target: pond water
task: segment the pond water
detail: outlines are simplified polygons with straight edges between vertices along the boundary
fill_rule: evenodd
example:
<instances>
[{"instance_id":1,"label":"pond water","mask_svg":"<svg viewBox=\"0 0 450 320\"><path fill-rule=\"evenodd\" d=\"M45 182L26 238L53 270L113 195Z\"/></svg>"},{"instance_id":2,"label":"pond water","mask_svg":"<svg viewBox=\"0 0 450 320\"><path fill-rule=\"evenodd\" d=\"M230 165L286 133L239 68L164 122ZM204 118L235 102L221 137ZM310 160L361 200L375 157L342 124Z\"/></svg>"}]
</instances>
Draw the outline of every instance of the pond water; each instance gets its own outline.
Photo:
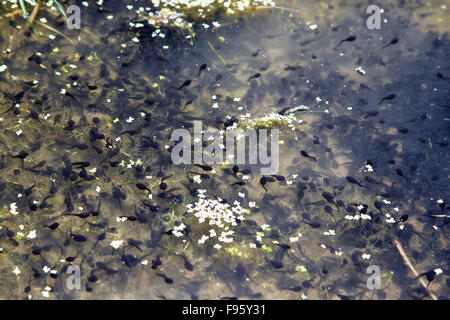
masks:
<instances>
[{"instance_id":1,"label":"pond water","mask_svg":"<svg viewBox=\"0 0 450 320\"><path fill-rule=\"evenodd\" d=\"M449 7L447 1L384 1L380 30L366 28L368 1L308 1L277 1L278 8L263 8L231 16L218 14L204 23L197 21L191 29L136 27L140 1L103 1L102 10L94 2L82 7L81 30L68 30L60 16L42 8L33 34L22 17L5 6L0 19L0 98L0 299L430 299L427 292L405 264L394 241L398 241L418 273L437 270L428 290L441 299L449 299L449 166L450 70ZM247 127L251 122L276 116L282 120L260 122L260 127L279 128L279 169L275 176L261 176L258 165L240 165L237 173L232 162L204 167L171 163L172 131L185 127L192 132L194 120L201 121L204 128ZM367 288L368 266L379 266L382 287L374 290ZM213 213L231 218L223 227L202 222L199 217ZM70 264L80 269L80 289L68 286ZM309 106L310 111L280 114L299 105Z\"/></svg>"}]
</instances>

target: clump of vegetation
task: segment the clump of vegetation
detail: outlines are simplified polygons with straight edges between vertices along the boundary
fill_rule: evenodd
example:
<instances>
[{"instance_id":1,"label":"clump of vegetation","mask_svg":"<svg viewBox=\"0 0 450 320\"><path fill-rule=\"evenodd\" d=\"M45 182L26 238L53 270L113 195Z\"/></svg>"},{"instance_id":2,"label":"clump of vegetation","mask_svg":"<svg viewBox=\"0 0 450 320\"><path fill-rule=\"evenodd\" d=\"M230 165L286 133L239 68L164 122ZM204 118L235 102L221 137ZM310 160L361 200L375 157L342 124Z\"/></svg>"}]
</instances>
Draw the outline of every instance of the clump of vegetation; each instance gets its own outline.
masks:
<instances>
[{"instance_id":1,"label":"clump of vegetation","mask_svg":"<svg viewBox=\"0 0 450 320\"><path fill-rule=\"evenodd\" d=\"M277 6L275 2L271 0L152 0L151 3L154 9L150 10L142 7L138 9L139 19L141 20L145 19L151 25L155 27L175 27L185 29L190 29L196 23L200 23L206 28L211 27L206 22L212 22L212 27L219 27L221 23L213 20L220 15L235 15L256 10L269 9L273 8L285 11L298 12L297 10Z\"/></svg>"},{"instance_id":2,"label":"clump of vegetation","mask_svg":"<svg viewBox=\"0 0 450 320\"><path fill-rule=\"evenodd\" d=\"M278 129L286 127L290 128L291 130L295 130L297 124L301 124L303 121L298 119L294 114L282 115L278 113L274 112L273 113L257 118L250 118L246 123L248 128L255 129L267 129L278 128Z\"/></svg>"},{"instance_id":3,"label":"clump of vegetation","mask_svg":"<svg viewBox=\"0 0 450 320\"><path fill-rule=\"evenodd\" d=\"M179 27L183 27L190 26L193 21L204 21L212 18L219 13L224 13L231 15L241 12L264 7L275 6L275 2L268 0L194 0L190 1L184 0L151 0L155 10L148 13L149 23L156 26L161 25L173 25ZM144 14L144 10L141 10L142 15L141 17L145 18Z\"/></svg>"},{"instance_id":4,"label":"clump of vegetation","mask_svg":"<svg viewBox=\"0 0 450 320\"><path fill-rule=\"evenodd\" d=\"M67 17L66 13L59 1L55 0L48 0L45 4L40 0L34 1L30 0L24 1L25 0L14 1L8 0L4 6L5 10L9 11L9 9L16 10L9 14L15 14L20 11L25 19L29 22L31 28L36 18L38 13L44 6L53 12L59 11L64 17ZM28 9L33 8L30 15ZM26 2L30 5L27 7Z\"/></svg>"}]
</instances>

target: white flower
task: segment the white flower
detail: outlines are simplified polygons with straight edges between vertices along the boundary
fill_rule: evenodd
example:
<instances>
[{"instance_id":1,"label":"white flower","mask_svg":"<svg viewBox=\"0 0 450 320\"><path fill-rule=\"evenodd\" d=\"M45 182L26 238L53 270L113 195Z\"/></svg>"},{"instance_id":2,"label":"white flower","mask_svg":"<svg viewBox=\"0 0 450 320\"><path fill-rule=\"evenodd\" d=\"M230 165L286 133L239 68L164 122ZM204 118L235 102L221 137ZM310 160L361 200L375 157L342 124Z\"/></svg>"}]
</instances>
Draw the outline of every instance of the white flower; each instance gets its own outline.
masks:
<instances>
[{"instance_id":1,"label":"white flower","mask_svg":"<svg viewBox=\"0 0 450 320\"><path fill-rule=\"evenodd\" d=\"M21 272L18 266L16 266L18 265L14 266L14 268L12 272L16 275L19 275Z\"/></svg>"},{"instance_id":2,"label":"white flower","mask_svg":"<svg viewBox=\"0 0 450 320\"><path fill-rule=\"evenodd\" d=\"M354 70L363 75L367 74L366 73L366 71L360 66L359 66Z\"/></svg>"},{"instance_id":3,"label":"white flower","mask_svg":"<svg viewBox=\"0 0 450 320\"><path fill-rule=\"evenodd\" d=\"M36 238L36 230L33 230L32 232L31 230L27 236L28 239L32 239Z\"/></svg>"},{"instance_id":4,"label":"white flower","mask_svg":"<svg viewBox=\"0 0 450 320\"><path fill-rule=\"evenodd\" d=\"M395 223L396 222L394 218L392 216L390 219L386 219L386 222L389 223Z\"/></svg>"},{"instance_id":5,"label":"white flower","mask_svg":"<svg viewBox=\"0 0 450 320\"><path fill-rule=\"evenodd\" d=\"M7 68L7 66L5 65L1 65L0 68L0 72L4 72Z\"/></svg>"},{"instance_id":6,"label":"white flower","mask_svg":"<svg viewBox=\"0 0 450 320\"><path fill-rule=\"evenodd\" d=\"M10 210L9 212L14 215L16 215L20 212L17 212L17 207L16 203L11 203L10 206Z\"/></svg>"},{"instance_id":7,"label":"white flower","mask_svg":"<svg viewBox=\"0 0 450 320\"><path fill-rule=\"evenodd\" d=\"M370 259L371 255L369 254L365 254L365 252L362 256L363 259L368 260Z\"/></svg>"},{"instance_id":8,"label":"white flower","mask_svg":"<svg viewBox=\"0 0 450 320\"><path fill-rule=\"evenodd\" d=\"M117 249L123 244L123 240L114 240L116 241L112 241L110 244L113 248Z\"/></svg>"},{"instance_id":9,"label":"white flower","mask_svg":"<svg viewBox=\"0 0 450 320\"><path fill-rule=\"evenodd\" d=\"M207 239L209 239L209 236L203 235L198 241L199 244L204 244Z\"/></svg>"}]
</instances>

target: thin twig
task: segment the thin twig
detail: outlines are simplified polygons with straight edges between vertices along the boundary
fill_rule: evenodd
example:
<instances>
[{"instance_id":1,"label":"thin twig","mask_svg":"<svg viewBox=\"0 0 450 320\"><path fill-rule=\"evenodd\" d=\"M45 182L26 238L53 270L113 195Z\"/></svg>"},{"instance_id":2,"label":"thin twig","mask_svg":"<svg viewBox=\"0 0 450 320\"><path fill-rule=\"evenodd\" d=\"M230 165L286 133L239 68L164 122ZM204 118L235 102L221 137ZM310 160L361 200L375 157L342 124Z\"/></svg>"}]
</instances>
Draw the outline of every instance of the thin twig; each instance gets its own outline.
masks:
<instances>
[{"instance_id":1,"label":"thin twig","mask_svg":"<svg viewBox=\"0 0 450 320\"><path fill-rule=\"evenodd\" d=\"M40 9L41 1L37 1L37 2L30 16L29 22L31 26L33 24L38 14Z\"/></svg>"},{"instance_id":2,"label":"thin twig","mask_svg":"<svg viewBox=\"0 0 450 320\"><path fill-rule=\"evenodd\" d=\"M17 10L12 11L0 16L0 19L4 18L8 18L13 17L17 15L22 13L22 10L21 9L17 9Z\"/></svg>"},{"instance_id":3,"label":"thin twig","mask_svg":"<svg viewBox=\"0 0 450 320\"><path fill-rule=\"evenodd\" d=\"M285 7L275 6L258 6L248 9L250 10L254 10L271 9L277 9L282 11L286 11L295 13L300 14L301 12L295 9Z\"/></svg>"},{"instance_id":4,"label":"thin twig","mask_svg":"<svg viewBox=\"0 0 450 320\"><path fill-rule=\"evenodd\" d=\"M54 28L47 25L46 24L39 21L36 21L36 23L56 33L57 33L65 38L70 42L73 43L73 41L71 39L61 32L55 29Z\"/></svg>"},{"instance_id":5,"label":"thin twig","mask_svg":"<svg viewBox=\"0 0 450 320\"><path fill-rule=\"evenodd\" d=\"M394 240L394 243L398 250L405 263L419 281L424 288L428 293L433 300L438 300L436 296L428 289L427 285L423 279L424 278L418 278L419 276L418 272L416 270L408 258L401 244L398 240Z\"/></svg>"}]
</instances>

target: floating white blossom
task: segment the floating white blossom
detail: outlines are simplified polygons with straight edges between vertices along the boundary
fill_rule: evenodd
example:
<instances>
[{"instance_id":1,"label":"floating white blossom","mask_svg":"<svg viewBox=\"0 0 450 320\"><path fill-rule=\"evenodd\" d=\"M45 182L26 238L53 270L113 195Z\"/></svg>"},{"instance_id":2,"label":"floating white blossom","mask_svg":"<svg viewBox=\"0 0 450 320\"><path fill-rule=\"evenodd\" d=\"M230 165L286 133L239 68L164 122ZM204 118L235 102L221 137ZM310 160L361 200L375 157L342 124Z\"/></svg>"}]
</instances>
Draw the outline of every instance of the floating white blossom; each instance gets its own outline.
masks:
<instances>
[{"instance_id":1,"label":"floating white blossom","mask_svg":"<svg viewBox=\"0 0 450 320\"><path fill-rule=\"evenodd\" d=\"M194 182L200 184L202 181L200 177L200 175L197 175L192 178Z\"/></svg>"},{"instance_id":2,"label":"floating white blossom","mask_svg":"<svg viewBox=\"0 0 450 320\"><path fill-rule=\"evenodd\" d=\"M31 230L27 236L28 239L32 239L36 238L36 230L32 230L32 232Z\"/></svg>"},{"instance_id":3,"label":"floating white blossom","mask_svg":"<svg viewBox=\"0 0 450 320\"><path fill-rule=\"evenodd\" d=\"M14 266L14 268L12 272L16 275L19 275L21 272L18 266L16 266L18 265Z\"/></svg>"},{"instance_id":4,"label":"floating white blossom","mask_svg":"<svg viewBox=\"0 0 450 320\"><path fill-rule=\"evenodd\" d=\"M110 243L110 244L113 248L117 249L123 244L123 240L115 240Z\"/></svg>"},{"instance_id":5,"label":"floating white blossom","mask_svg":"<svg viewBox=\"0 0 450 320\"><path fill-rule=\"evenodd\" d=\"M444 272L443 271L441 268L437 268L435 269L434 270L435 274L438 275Z\"/></svg>"},{"instance_id":6,"label":"floating white blossom","mask_svg":"<svg viewBox=\"0 0 450 320\"><path fill-rule=\"evenodd\" d=\"M366 71L360 66L359 66L354 70L356 71L362 75L366 75Z\"/></svg>"},{"instance_id":7,"label":"floating white blossom","mask_svg":"<svg viewBox=\"0 0 450 320\"><path fill-rule=\"evenodd\" d=\"M16 203L12 203L10 204L10 208L9 212L14 215L16 215L20 212L17 211L17 207Z\"/></svg>"}]
</instances>

